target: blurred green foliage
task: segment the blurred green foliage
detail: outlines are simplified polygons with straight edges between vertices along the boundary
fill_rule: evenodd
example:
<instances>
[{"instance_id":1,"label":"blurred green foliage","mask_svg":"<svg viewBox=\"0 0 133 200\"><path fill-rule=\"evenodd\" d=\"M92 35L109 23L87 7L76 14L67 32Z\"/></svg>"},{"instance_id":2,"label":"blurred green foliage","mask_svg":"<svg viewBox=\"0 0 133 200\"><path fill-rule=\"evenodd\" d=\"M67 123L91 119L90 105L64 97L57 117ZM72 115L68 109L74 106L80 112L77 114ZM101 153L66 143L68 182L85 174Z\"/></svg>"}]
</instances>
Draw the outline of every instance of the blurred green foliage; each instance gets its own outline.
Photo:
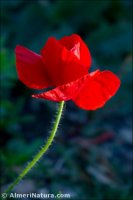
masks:
<instances>
[{"instance_id":1,"label":"blurred green foliage","mask_svg":"<svg viewBox=\"0 0 133 200\"><path fill-rule=\"evenodd\" d=\"M36 92L30 90L18 81L15 65L14 49L17 44L21 44L37 52L42 48L48 37L52 35L58 38L75 33L79 34L85 41L90 49L93 58L92 71L98 68L102 70L107 69L115 72L120 78L122 82L121 87L117 94L106 104L104 108L89 112L81 110L75 106L72 102L67 102L62 122L56 138L51 148L38 165L25 179L30 179L37 186L33 189L38 193L42 189L50 193L70 193L73 199L93 199L98 200L109 199L132 200L132 195L131 191L132 183L131 177L132 169L132 164L131 125L132 103L132 1L128 0L70 0L1 0L1 49L0 53L1 63L1 120L0 124L1 132L1 172L2 170L1 185L3 187L12 182L14 178L23 168L26 162L30 160L46 139L53 119L56 108L56 104L51 102L32 99L31 94ZM25 190L25 183L20 187ZM20 190L19 186L16 191Z\"/></svg>"}]
</instances>

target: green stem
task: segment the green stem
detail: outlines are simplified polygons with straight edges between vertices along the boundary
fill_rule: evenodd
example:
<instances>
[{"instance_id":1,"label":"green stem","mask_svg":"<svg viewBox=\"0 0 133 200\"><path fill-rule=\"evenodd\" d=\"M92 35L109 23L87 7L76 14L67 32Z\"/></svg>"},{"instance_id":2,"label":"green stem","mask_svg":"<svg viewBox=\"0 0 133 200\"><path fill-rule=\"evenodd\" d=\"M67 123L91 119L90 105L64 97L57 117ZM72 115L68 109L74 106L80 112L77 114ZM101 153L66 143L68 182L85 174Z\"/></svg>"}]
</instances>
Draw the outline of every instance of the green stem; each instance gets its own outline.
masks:
<instances>
[{"instance_id":1,"label":"green stem","mask_svg":"<svg viewBox=\"0 0 133 200\"><path fill-rule=\"evenodd\" d=\"M41 149L35 156L31 162L29 162L25 169L24 169L14 182L9 186L5 192L5 193L9 194L14 187L22 180L25 176L35 165L40 159L43 155L48 149L52 142L55 136L56 132L58 128L59 123L61 118L62 113L64 104L64 101L62 101L59 105L56 118L54 124L50 135L48 139L46 144L44 144L44 145Z\"/></svg>"}]
</instances>

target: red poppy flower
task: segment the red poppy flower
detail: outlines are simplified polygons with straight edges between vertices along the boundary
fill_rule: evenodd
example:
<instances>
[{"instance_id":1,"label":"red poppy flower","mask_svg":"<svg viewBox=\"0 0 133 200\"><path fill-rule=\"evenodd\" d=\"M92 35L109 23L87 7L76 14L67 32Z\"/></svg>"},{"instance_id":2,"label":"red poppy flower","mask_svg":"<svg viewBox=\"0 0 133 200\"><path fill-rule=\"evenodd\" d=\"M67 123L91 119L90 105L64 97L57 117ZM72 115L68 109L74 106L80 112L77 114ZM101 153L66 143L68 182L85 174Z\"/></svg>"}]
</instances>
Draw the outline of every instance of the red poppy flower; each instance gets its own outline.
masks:
<instances>
[{"instance_id":1,"label":"red poppy flower","mask_svg":"<svg viewBox=\"0 0 133 200\"><path fill-rule=\"evenodd\" d=\"M71 100L78 106L83 109L88 110L93 110L103 106L116 92L120 85L120 80L116 75L109 71L103 71L97 70L92 73L87 73L91 65L91 56L89 50L86 45L78 35L74 34L70 36L66 36L59 40L57 40L53 37L50 37L41 51L41 54L39 55L31 51L24 47L18 45L15 50L16 54L16 63L18 75L20 80L27 86L34 89L43 89L51 86L55 88L45 92L38 94L32 95L32 97L46 99L51 100L57 102Z\"/></svg>"}]
</instances>

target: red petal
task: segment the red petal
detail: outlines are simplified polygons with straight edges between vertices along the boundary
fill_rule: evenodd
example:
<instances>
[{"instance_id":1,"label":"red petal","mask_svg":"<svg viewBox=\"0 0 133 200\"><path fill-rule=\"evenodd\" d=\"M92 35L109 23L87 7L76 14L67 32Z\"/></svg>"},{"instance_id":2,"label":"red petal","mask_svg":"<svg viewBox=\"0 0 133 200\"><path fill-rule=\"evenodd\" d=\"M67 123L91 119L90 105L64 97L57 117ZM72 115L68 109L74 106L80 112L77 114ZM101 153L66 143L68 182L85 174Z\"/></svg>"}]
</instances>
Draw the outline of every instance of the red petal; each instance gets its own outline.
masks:
<instances>
[{"instance_id":1,"label":"red petal","mask_svg":"<svg viewBox=\"0 0 133 200\"><path fill-rule=\"evenodd\" d=\"M46 99L51 100L57 102L70 100L71 99L77 94L87 78L88 78L89 74L88 74L84 76L79 79L77 79L77 80L63 85L55 88L55 89L50 90L50 91L35 95L32 95L32 97Z\"/></svg>"},{"instance_id":2,"label":"red petal","mask_svg":"<svg viewBox=\"0 0 133 200\"><path fill-rule=\"evenodd\" d=\"M89 69L91 65L92 61L90 52L87 46L80 37L81 36L76 35L78 34L74 34L70 36L66 36L59 40L59 42L67 48L67 49L72 51L80 60L83 66L87 67L87 69Z\"/></svg>"},{"instance_id":3,"label":"red petal","mask_svg":"<svg viewBox=\"0 0 133 200\"><path fill-rule=\"evenodd\" d=\"M31 88L36 89L41 89L45 88L49 86L51 86L50 79L49 81L48 76L45 67L43 63L42 58L41 56L31 51L24 47L18 45L15 50L16 56L16 65L19 78L25 85Z\"/></svg>"},{"instance_id":4,"label":"red petal","mask_svg":"<svg viewBox=\"0 0 133 200\"><path fill-rule=\"evenodd\" d=\"M87 69L83 66L81 65L80 61L73 53L69 51L58 42L55 38L51 37L52 38L49 38L42 50L42 53L45 65L47 66L47 69L51 79L54 83L57 86L62 85L75 80L79 78L88 73Z\"/></svg>"},{"instance_id":5,"label":"red petal","mask_svg":"<svg viewBox=\"0 0 133 200\"><path fill-rule=\"evenodd\" d=\"M108 71L98 72L91 74L91 78L86 79L84 86L82 88L76 97L73 98L73 100L77 105L83 109L88 110L94 110L101 107L115 94L118 89L120 85L120 81L118 77L114 74L112 72Z\"/></svg>"}]
</instances>

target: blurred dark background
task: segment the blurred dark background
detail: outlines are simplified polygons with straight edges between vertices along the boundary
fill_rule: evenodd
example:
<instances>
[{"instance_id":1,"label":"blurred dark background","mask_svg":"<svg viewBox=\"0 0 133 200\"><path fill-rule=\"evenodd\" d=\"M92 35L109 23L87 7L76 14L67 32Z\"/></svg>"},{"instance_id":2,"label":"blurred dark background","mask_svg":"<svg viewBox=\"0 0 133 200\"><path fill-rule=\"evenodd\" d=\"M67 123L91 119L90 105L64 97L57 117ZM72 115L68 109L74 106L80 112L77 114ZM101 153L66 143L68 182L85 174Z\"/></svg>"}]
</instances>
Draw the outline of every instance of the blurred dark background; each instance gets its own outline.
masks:
<instances>
[{"instance_id":1,"label":"blurred dark background","mask_svg":"<svg viewBox=\"0 0 133 200\"><path fill-rule=\"evenodd\" d=\"M98 68L102 70L107 69L112 71L118 75L122 82L120 89L114 97L102 108L95 111L85 111L78 108L71 102L67 102L65 108L63 117L56 137L51 147L47 153L36 166L15 189L16 192L59 193L70 193L72 199L88 199L101 200L108 199L129 200L133 199L131 191L132 185L132 162L133 158L132 137L132 80L132 25L131 21L132 17L132 1L127 0L53 0L1 0L1 36L0 40L1 44L1 111L1 120L0 124L1 132L1 183L2 189L11 183L14 179L22 170L26 164L40 148L46 140L49 134L50 128L56 113L57 104L52 102L32 99L31 94L36 92L25 87L18 79L16 74L14 48L18 43L34 51L39 52L49 36L54 36L58 38L75 33L79 34L87 44L91 52L93 59L92 71Z\"/></svg>"}]
</instances>

